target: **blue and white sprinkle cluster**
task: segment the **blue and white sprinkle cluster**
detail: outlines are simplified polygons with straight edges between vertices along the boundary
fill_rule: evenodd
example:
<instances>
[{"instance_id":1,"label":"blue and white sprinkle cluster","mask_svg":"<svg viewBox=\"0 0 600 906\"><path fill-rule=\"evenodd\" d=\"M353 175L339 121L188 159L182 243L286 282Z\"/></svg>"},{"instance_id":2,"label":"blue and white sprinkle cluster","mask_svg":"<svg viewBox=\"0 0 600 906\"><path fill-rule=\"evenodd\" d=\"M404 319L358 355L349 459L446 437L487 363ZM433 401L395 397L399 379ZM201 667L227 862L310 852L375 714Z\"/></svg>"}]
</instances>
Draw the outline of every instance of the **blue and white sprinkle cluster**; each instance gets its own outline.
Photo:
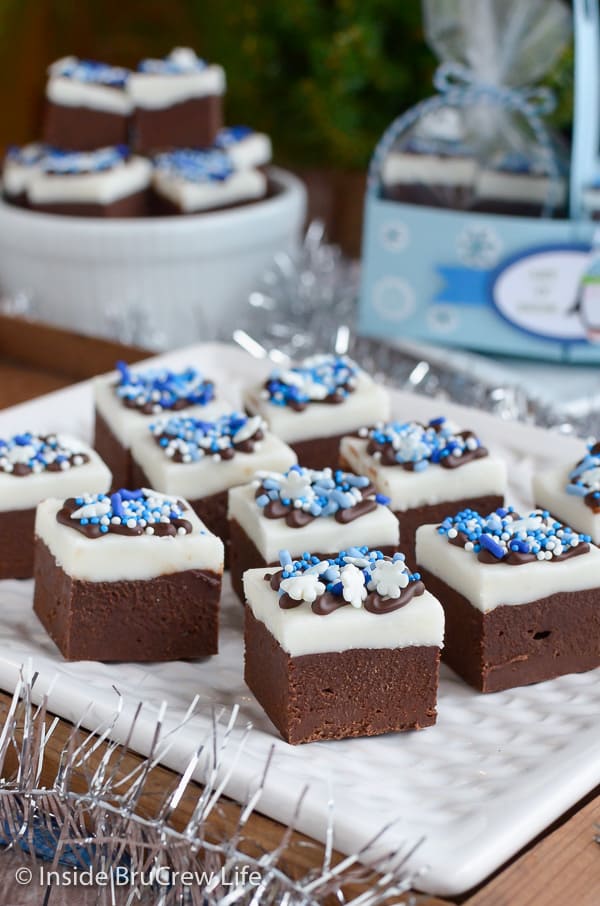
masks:
<instances>
[{"instance_id":1,"label":"blue and white sprinkle cluster","mask_svg":"<svg viewBox=\"0 0 600 906\"><path fill-rule=\"evenodd\" d=\"M153 161L155 169L169 177L195 183L225 182L234 172L233 162L224 150L214 148L201 150L191 149L179 149L158 154Z\"/></svg>"},{"instance_id":2,"label":"blue and white sprinkle cluster","mask_svg":"<svg viewBox=\"0 0 600 906\"><path fill-rule=\"evenodd\" d=\"M588 445L588 452L577 466L570 471L566 488L567 493L576 496L585 497L590 494L597 500L600 506L600 454L591 452L596 445L595 441Z\"/></svg>"},{"instance_id":3,"label":"blue and white sprinkle cluster","mask_svg":"<svg viewBox=\"0 0 600 906\"><path fill-rule=\"evenodd\" d=\"M196 55L194 51L189 48L174 48L165 58L161 59L150 58L140 61L137 68L139 72L150 74L165 75L178 75L202 71L207 67L206 61Z\"/></svg>"},{"instance_id":4,"label":"blue and white sprinkle cluster","mask_svg":"<svg viewBox=\"0 0 600 906\"><path fill-rule=\"evenodd\" d=\"M322 560L306 551L300 559L293 560L288 551L280 551L280 561L282 568L279 596L286 594L294 600L312 603L326 592L340 597L355 608L361 608L370 592L376 592L384 598L396 599L409 584L420 580L420 573L409 573L402 553L396 553L392 559L386 559L380 550L371 550L367 547L355 547L339 553L338 557Z\"/></svg>"},{"instance_id":5,"label":"blue and white sprinkle cluster","mask_svg":"<svg viewBox=\"0 0 600 906\"><path fill-rule=\"evenodd\" d=\"M150 407L153 414L157 414L184 402L190 405L205 405L214 399L214 387L212 382L206 380L202 373L191 366L178 372L167 369L155 369L142 372L132 372L125 362L120 361L115 365L121 377L116 387L117 396L138 408Z\"/></svg>"},{"instance_id":6,"label":"blue and white sprinkle cluster","mask_svg":"<svg viewBox=\"0 0 600 906\"><path fill-rule=\"evenodd\" d=\"M21 146L10 146L7 150L6 156L9 161L26 167L39 165L50 149L48 145L36 142Z\"/></svg>"},{"instance_id":7,"label":"blue and white sprinkle cluster","mask_svg":"<svg viewBox=\"0 0 600 906\"><path fill-rule=\"evenodd\" d=\"M66 151L53 148L47 150L38 163L44 172L58 174L78 174L102 172L111 170L127 161L129 157L129 149L125 145L107 147L92 151L85 152L81 151Z\"/></svg>"},{"instance_id":8,"label":"blue and white sprinkle cluster","mask_svg":"<svg viewBox=\"0 0 600 906\"><path fill-rule=\"evenodd\" d=\"M44 437L30 432L26 432L7 439L0 439L0 471L7 474L23 474L27 471L33 473L41 473L48 470L49 466L59 467L61 471L66 471L73 467L83 465L86 461L87 457L79 452L71 449L57 436L51 434Z\"/></svg>"},{"instance_id":9,"label":"blue and white sprinkle cluster","mask_svg":"<svg viewBox=\"0 0 600 906\"><path fill-rule=\"evenodd\" d=\"M392 448L396 462L400 464L412 464L415 472L427 469L430 464L440 464L447 456L461 457L466 451L471 452L482 446L480 441L476 436L463 437L458 434L455 428L443 416L430 421L426 426L416 422L401 422L379 423L373 429L361 428L358 436L368 437L377 444ZM381 458L381 451L375 451L373 455L375 459Z\"/></svg>"},{"instance_id":10,"label":"blue and white sprinkle cluster","mask_svg":"<svg viewBox=\"0 0 600 906\"><path fill-rule=\"evenodd\" d=\"M295 465L284 473L280 473L264 471L258 472L255 486L264 488L265 493L256 498L256 503L262 510L271 501L277 500L284 504L306 512L315 517L325 517L332 516L339 511L354 507L363 500L362 490L371 483L367 477L328 468L321 470L314 470ZM380 494L375 494L376 503L388 505L391 499Z\"/></svg>"},{"instance_id":11,"label":"blue and white sprinkle cluster","mask_svg":"<svg viewBox=\"0 0 600 906\"><path fill-rule=\"evenodd\" d=\"M319 355L306 358L301 365L286 369L278 368L272 371L261 396L277 405L284 406L290 403L304 404L322 401L333 394L340 393L345 397L355 386L359 370L357 365L345 356L331 355Z\"/></svg>"},{"instance_id":12,"label":"blue and white sprinkle cluster","mask_svg":"<svg viewBox=\"0 0 600 906\"><path fill-rule=\"evenodd\" d=\"M81 526L97 526L101 534L106 534L111 530L111 526L122 526L138 534L144 533L148 535L155 534L157 524L168 524L184 518L184 511L175 498L145 488L131 491L124 489L110 495L102 494L87 494L75 498L77 507L70 515L71 519L79 522ZM177 526L177 534L181 535L188 534L188 530L183 526Z\"/></svg>"},{"instance_id":13,"label":"blue and white sprinkle cluster","mask_svg":"<svg viewBox=\"0 0 600 906\"><path fill-rule=\"evenodd\" d=\"M255 134L254 130L248 126L238 125L239 126L225 127L219 130L215 142L215 146L223 151L249 138Z\"/></svg>"},{"instance_id":14,"label":"blue and white sprinkle cluster","mask_svg":"<svg viewBox=\"0 0 600 906\"><path fill-rule=\"evenodd\" d=\"M460 535L464 536L464 549L476 554L484 550L500 561L512 554L532 554L540 561L546 560L550 561L556 558L581 544L587 544L592 540L589 535L578 533L568 526L558 521L545 510L536 510L523 517L519 517L512 507L499 509L484 517L472 509L466 509L451 517L447 517L437 531L452 541Z\"/></svg>"},{"instance_id":15,"label":"blue and white sprinkle cluster","mask_svg":"<svg viewBox=\"0 0 600 906\"><path fill-rule=\"evenodd\" d=\"M130 71L123 67L113 66L100 62L89 60L83 60L73 57L68 57L53 64L51 68L52 77L64 77L80 82L96 84L117 88L124 88Z\"/></svg>"},{"instance_id":16,"label":"blue and white sprinkle cluster","mask_svg":"<svg viewBox=\"0 0 600 906\"><path fill-rule=\"evenodd\" d=\"M250 440L260 431L266 429L266 422L259 416L248 416L238 413L230 413L220 417L214 421L206 421L191 417L174 417L151 425L150 429L166 456L187 463L197 462L210 455L217 462L224 458L222 454L229 450L235 450L236 446ZM253 449L260 449L260 444L256 442Z\"/></svg>"}]
</instances>

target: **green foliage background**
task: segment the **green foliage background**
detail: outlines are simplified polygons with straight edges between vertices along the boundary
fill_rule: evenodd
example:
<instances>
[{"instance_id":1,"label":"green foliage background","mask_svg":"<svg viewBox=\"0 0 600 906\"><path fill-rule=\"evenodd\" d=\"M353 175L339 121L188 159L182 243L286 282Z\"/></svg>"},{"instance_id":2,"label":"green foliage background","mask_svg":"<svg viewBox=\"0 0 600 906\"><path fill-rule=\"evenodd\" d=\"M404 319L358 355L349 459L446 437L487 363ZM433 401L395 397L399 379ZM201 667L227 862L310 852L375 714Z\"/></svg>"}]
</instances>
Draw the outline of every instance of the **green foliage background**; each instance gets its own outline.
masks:
<instances>
[{"instance_id":1,"label":"green foliage background","mask_svg":"<svg viewBox=\"0 0 600 906\"><path fill-rule=\"evenodd\" d=\"M47 63L68 53L131 65L144 55L162 55L177 43L194 46L201 54L226 66L228 79L227 118L230 123L243 122L271 133L279 161L303 167L364 168L379 136L390 121L409 106L431 93L431 79L436 62L423 41L419 0L144 0L0 0L0 80L11 94L5 101L0 133L3 143L24 141L35 137ZM556 126L568 131L571 114L572 76L572 51L569 47L549 80L560 100L553 118Z\"/></svg>"}]
</instances>

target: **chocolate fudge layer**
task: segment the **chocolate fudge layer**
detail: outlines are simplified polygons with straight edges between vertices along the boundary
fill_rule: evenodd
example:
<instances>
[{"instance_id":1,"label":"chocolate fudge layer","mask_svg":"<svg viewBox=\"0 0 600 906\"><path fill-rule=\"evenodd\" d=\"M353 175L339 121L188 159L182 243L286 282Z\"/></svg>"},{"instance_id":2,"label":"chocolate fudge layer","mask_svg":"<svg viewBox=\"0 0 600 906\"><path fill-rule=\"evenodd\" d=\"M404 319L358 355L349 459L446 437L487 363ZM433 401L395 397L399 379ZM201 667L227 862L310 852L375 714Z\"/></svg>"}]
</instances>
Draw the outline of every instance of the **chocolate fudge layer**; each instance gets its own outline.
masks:
<instances>
[{"instance_id":1,"label":"chocolate fudge layer","mask_svg":"<svg viewBox=\"0 0 600 906\"><path fill-rule=\"evenodd\" d=\"M250 609L245 610L245 640L246 654L244 679L284 739L291 744L364 736L423 728L435 724L439 658L439 647L416 646L400 649L359 649L294 657L287 654L261 621L256 619ZM377 683L365 680L377 676Z\"/></svg>"},{"instance_id":2,"label":"chocolate fudge layer","mask_svg":"<svg viewBox=\"0 0 600 906\"><path fill-rule=\"evenodd\" d=\"M130 449L122 445L109 426L100 412L96 408L95 415L94 447L103 460L108 463L112 473L112 480L111 489L116 490L122 487L128 487L141 486L133 481L133 464Z\"/></svg>"},{"instance_id":3,"label":"chocolate fudge layer","mask_svg":"<svg viewBox=\"0 0 600 906\"><path fill-rule=\"evenodd\" d=\"M82 106L66 106L46 101L44 114L43 137L47 144L57 148L91 151L102 147L128 144L129 134L129 116Z\"/></svg>"},{"instance_id":4,"label":"chocolate fudge layer","mask_svg":"<svg viewBox=\"0 0 600 906\"><path fill-rule=\"evenodd\" d=\"M34 610L48 633L67 660L125 661L138 662L168 661L212 655L218 653L218 626L221 577L216 573L200 570L189 570L146 580L99 582L88 582L71 578L58 564L43 541L36 538Z\"/></svg>"},{"instance_id":5,"label":"chocolate fudge layer","mask_svg":"<svg viewBox=\"0 0 600 906\"><path fill-rule=\"evenodd\" d=\"M500 606L487 613L480 612L462 595L425 568L419 567L427 587L443 604L446 619L445 642L442 656L444 661L470 684L482 692L494 692L551 679L565 674L584 672L600 666L600 587L583 591L557 593L526 604Z\"/></svg>"},{"instance_id":6,"label":"chocolate fudge layer","mask_svg":"<svg viewBox=\"0 0 600 906\"><path fill-rule=\"evenodd\" d=\"M290 443L290 445L297 455L299 463L308 468L319 469L327 467L335 468L338 465L340 457L340 446L344 433L337 435Z\"/></svg>"},{"instance_id":7,"label":"chocolate fudge layer","mask_svg":"<svg viewBox=\"0 0 600 906\"><path fill-rule=\"evenodd\" d=\"M600 665L600 590L598 586L600 550L589 543L589 536L580 534L558 521L546 511L535 511L522 517L511 508L501 508L485 516L469 509L448 517L439 525L425 525L418 528L416 550L419 569L430 589L438 595L446 614L445 660L476 689L487 692L533 683L571 672L581 672Z\"/></svg>"},{"instance_id":8,"label":"chocolate fudge layer","mask_svg":"<svg viewBox=\"0 0 600 906\"><path fill-rule=\"evenodd\" d=\"M34 536L35 508L30 509L0 512L0 579L6 579L10 578L23 579L31 578L34 573Z\"/></svg>"},{"instance_id":9,"label":"chocolate fudge layer","mask_svg":"<svg viewBox=\"0 0 600 906\"><path fill-rule=\"evenodd\" d=\"M206 148L213 145L219 131L223 126L222 100L220 96L207 96L199 98L193 98L159 109L147 109L137 106L134 112L132 121L133 143L135 150L146 155L169 148Z\"/></svg>"},{"instance_id":10,"label":"chocolate fudge layer","mask_svg":"<svg viewBox=\"0 0 600 906\"><path fill-rule=\"evenodd\" d=\"M236 520L229 520L228 535L230 545L229 552L229 566L231 573L231 585L241 601L244 602L243 577L244 572L249 569L271 566L278 567L279 563L275 560L267 562L259 551L254 542ZM386 556L392 557L394 553L398 551L398 545L382 545L378 548ZM337 553L333 550L328 552L314 552L321 559L335 557ZM333 537L332 542L337 541Z\"/></svg>"}]
</instances>

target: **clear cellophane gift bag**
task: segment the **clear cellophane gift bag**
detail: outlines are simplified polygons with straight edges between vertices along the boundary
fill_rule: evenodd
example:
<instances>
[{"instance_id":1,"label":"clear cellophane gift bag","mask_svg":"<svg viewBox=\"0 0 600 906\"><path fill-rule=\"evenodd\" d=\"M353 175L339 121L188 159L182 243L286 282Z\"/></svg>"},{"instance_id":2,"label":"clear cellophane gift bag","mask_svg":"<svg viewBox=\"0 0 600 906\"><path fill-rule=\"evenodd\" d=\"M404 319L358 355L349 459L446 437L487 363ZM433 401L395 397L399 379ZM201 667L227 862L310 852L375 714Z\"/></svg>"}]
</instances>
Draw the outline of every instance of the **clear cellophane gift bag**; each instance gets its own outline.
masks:
<instances>
[{"instance_id":1,"label":"clear cellophane gift bag","mask_svg":"<svg viewBox=\"0 0 600 906\"><path fill-rule=\"evenodd\" d=\"M383 197L410 203L465 210L549 217L565 212L567 180L560 147L544 120L553 107L552 93L540 84L564 49L571 32L571 12L561 0L423 0L425 36L440 62L433 81L438 93L402 115L387 129L373 157L370 179Z\"/></svg>"}]
</instances>

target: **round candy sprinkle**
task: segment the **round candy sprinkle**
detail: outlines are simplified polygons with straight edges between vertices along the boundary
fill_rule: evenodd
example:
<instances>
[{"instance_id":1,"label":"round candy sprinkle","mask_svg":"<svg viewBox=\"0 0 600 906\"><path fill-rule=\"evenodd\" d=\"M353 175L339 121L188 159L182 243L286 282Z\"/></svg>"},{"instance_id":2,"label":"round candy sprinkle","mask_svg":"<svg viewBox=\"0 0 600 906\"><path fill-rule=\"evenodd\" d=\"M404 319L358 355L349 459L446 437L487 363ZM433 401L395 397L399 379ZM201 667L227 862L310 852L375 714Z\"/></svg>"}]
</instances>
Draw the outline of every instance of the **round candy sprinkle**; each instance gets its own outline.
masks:
<instances>
[{"instance_id":1,"label":"round candy sprinkle","mask_svg":"<svg viewBox=\"0 0 600 906\"><path fill-rule=\"evenodd\" d=\"M588 545L592 538L588 535L576 532L570 527L557 521L545 510L535 510L522 518L511 507L499 509L485 517L470 508L446 518L438 529L438 533L446 536L451 543L463 546L464 550L477 553L481 557L487 555L485 562L507 562L515 565L533 559L551 561L560 559L581 545Z\"/></svg>"},{"instance_id":2,"label":"round candy sprinkle","mask_svg":"<svg viewBox=\"0 0 600 906\"><path fill-rule=\"evenodd\" d=\"M276 405L303 408L310 403L328 401L342 401L354 390L359 370L358 366L347 357L335 355L319 355L305 359L301 365L286 369L278 368L273 370L265 385L264 396Z\"/></svg>"}]
</instances>

